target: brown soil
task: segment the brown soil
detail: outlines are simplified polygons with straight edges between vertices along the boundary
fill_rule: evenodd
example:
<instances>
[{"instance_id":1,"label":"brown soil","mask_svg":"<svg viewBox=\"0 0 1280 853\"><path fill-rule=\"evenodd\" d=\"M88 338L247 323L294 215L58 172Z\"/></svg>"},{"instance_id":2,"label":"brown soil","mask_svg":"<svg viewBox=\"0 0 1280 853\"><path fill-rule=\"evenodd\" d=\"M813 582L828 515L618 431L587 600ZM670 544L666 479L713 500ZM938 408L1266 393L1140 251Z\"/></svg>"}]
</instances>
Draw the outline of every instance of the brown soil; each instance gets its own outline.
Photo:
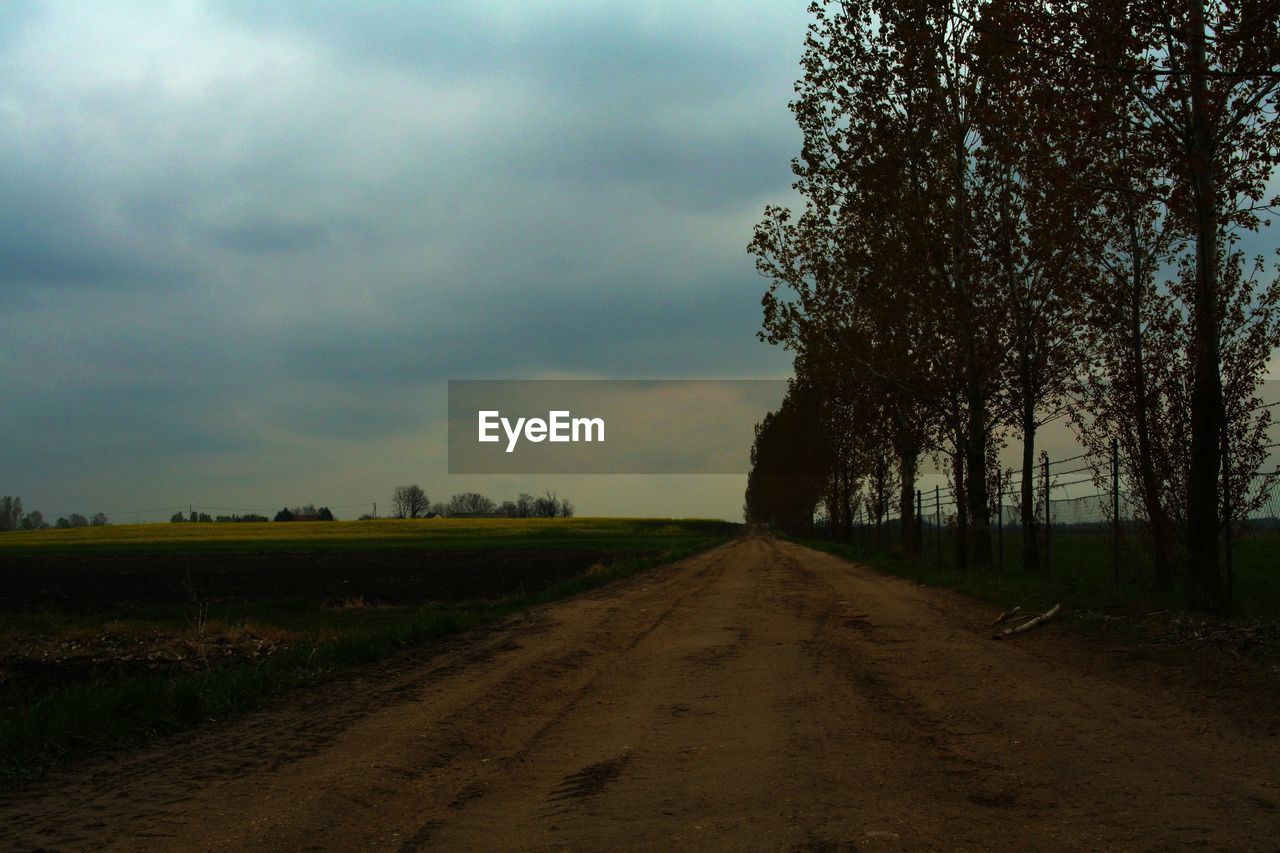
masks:
<instances>
[{"instance_id":1,"label":"brown soil","mask_svg":"<svg viewBox=\"0 0 1280 853\"><path fill-rule=\"evenodd\" d=\"M400 658L272 709L53 778L0 801L0 848L229 850L368 849L703 849L707 850L982 849L1274 849L1280 834L1280 745L1275 708L1182 676L1179 671L1072 635L1057 623L1000 643L989 639L995 610L953 593L886 577L814 551L756 536L464 636L420 658Z\"/></svg>"}]
</instances>

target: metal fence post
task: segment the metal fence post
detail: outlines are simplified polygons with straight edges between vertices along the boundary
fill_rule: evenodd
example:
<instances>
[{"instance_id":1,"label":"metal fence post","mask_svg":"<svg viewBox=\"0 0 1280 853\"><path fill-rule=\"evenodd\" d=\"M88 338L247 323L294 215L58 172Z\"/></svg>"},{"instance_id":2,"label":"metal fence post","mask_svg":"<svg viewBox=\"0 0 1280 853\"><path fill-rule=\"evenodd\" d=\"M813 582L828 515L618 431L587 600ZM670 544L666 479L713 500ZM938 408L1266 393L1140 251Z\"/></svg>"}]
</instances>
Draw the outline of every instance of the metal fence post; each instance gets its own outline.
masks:
<instances>
[{"instance_id":1,"label":"metal fence post","mask_svg":"<svg viewBox=\"0 0 1280 853\"><path fill-rule=\"evenodd\" d=\"M935 523L936 561L940 566L942 563L941 521L940 510L940 487L935 484Z\"/></svg>"},{"instance_id":2,"label":"metal fence post","mask_svg":"<svg viewBox=\"0 0 1280 853\"><path fill-rule=\"evenodd\" d=\"M997 568L998 574L1003 575L1004 567L1003 522L1003 473L997 466L996 477L997 519Z\"/></svg>"},{"instance_id":3,"label":"metal fence post","mask_svg":"<svg viewBox=\"0 0 1280 853\"><path fill-rule=\"evenodd\" d=\"M917 537L916 544L918 555L922 557L923 551L923 527L922 504L922 490L916 489L916 529Z\"/></svg>"},{"instance_id":4,"label":"metal fence post","mask_svg":"<svg viewBox=\"0 0 1280 853\"><path fill-rule=\"evenodd\" d=\"M997 562L998 572L1002 575L1004 571L1003 519L1003 495L998 495L997 510L997 520L998 536L997 540L998 554L998 558Z\"/></svg>"},{"instance_id":5,"label":"metal fence post","mask_svg":"<svg viewBox=\"0 0 1280 853\"><path fill-rule=\"evenodd\" d=\"M1044 533L1045 551L1045 563L1044 567L1045 575L1050 573L1051 499L1050 469L1050 464L1047 454L1043 454L1043 478L1045 493L1045 529Z\"/></svg>"}]
</instances>

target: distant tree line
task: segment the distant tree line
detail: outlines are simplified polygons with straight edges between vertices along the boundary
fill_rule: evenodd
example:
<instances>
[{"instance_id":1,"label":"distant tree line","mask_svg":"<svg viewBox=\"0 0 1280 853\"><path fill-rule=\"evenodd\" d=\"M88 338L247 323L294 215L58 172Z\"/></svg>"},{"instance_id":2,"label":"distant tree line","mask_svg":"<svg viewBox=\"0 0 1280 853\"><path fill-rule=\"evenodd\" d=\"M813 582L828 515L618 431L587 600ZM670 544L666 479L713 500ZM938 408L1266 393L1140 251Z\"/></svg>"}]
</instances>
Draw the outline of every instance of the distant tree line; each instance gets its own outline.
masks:
<instances>
[{"instance_id":1,"label":"distant tree line","mask_svg":"<svg viewBox=\"0 0 1280 853\"><path fill-rule=\"evenodd\" d=\"M273 520L278 522L293 521L332 521L336 520L333 514L328 507L322 506L317 508L314 504L308 504L303 506L291 508L286 507L277 513Z\"/></svg>"},{"instance_id":2,"label":"distant tree line","mask_svg":"<svg viewBox=\"0 0 1280 853\"><path fill-rule=\"evenodd\" d=\"M484 516L519 518L541 518L572 517L575 511L571 502L550 490L539 496L522 493L514 500L508 500L498 504L486 496L473 492L455 494L446 502L431 503L423 489L417 484L395 488L392 501L393 517L401 518ZM64 529L91 526L103 526L109 523L107 516L100 512L88 517L75 513L57 519L54 524L48 523L39 509L24 513L21 498L5 495L0 501L0 532L17 530ZM191 508L189 512L177 511L168 519L172 523L241 523L268 522L268 517L255 513L214 515ZM277 522L306 521L333 521L337 519L327 506L306 505L286 507L275 513L271 520ZM360 515L361 520L373 518L371 514Z\"/></svg>"},{"instance_id":3,"label":"distant tree line","mask_svg":"<svg viewBox=\"0 0 1280 853\"><path fill-rule=\"evenodd\" d=\"M241 515L237 514L213 516L205 512L198 512L193 509L187 515L180 511L169 518L171 523L242 523L267 522L268 518L262 515L251 513ZM311 503L300 507L284 507L274 515L273 520L277 522L294 521L334 521L335 517L327 507L317 507Z\"/></svg>"},{"instance_id":4,"label":"distant tree line","mask_svg":"<svg viewBox=\"0 0 1280 853\"><path fill-rule=\"evenodd\" d=\"M486 496L473 492L455 494L446 502L431 502L423 489L417 484L395 487L392 498L392 517L402 518L485 516L520 518L538 518L573 517L574 507L568 499L558 497L555 492L548 491L537 497L523 492L514 500L503 501L500 505ZM372 518L372 515L362 515L362 519Z\"/></svg>"},{"instance_id":5,"label":"distant tree line","mask_svg":"<svg viewBox=\"0 0 1280 853\"><path fill-rule=\"evenodd\" d=\"M21 498L14 496L5 496L0 499L0 532L19 530L64 529L93 526L106 526L109 522L106 515L100 512L87 518L81 514L73 513L68 516L58 518L52 525L46 521L42 512L37 509L24 513Z\"/></svg>"},{"instance_id":6,"label":"distant tree line","mask_svg":"<svg viewBox=\"0 0 1280 853\"><path fill-rule=\"evenodd\" d=\"M768 279L761 338L795 352L795 376L782 407L758 426L745 507L748 518L803 528L822 504L836 531L848 531L859 509L878 520L896 503L902 551L919 554L915 501L918 467L931 456L946 473L955 496L957 564L981 568L992 564L992 520L1006 476L996 460L1005 443L1019 442L1023 462L1015 493L1026 569L1035 571L1039 527L1033 483L1037 432L1046 422L1064 417L1100 468L1116 448L1124 491L1145 527L1153 584L1164 589L1183 579L1194 608L1215 612L1225 605L1220 555L1232 518L1243 518L1262 503L1276 476L1263 470L1271 413L1258 396L1271 354L1280 343L1280 282L1265 258L1244 255L1239 235L1260 230L1279 202L1268 188L1280 155L1280 13L1274 3L1140 0L1046 4L1024 0L820 0L814 4L792 108L804 139L792 165L803 210L767 206L749 248Z\"/></svg>"}]
</instances>

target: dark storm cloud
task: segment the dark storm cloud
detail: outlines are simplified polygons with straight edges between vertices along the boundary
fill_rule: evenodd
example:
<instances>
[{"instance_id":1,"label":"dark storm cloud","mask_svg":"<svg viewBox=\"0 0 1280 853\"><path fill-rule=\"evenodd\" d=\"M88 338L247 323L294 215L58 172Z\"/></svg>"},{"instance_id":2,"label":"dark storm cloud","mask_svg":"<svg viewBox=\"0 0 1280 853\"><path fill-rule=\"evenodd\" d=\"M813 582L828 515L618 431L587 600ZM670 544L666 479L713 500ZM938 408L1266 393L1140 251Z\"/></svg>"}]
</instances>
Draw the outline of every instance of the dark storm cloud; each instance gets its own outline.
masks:
<instances>
[{"instance_id":1,"label":"dark storm cloud","mask_svg":"<svg viewBox=\"0 0 1280 853\"><path fill-rule=\"evenodd\" d=\"M763 43L741 39L741 31L709 25L694 31L679 13L649 21L634 8L607 3L571 9L541 9L535 4L513 24L484 4L427 9L418 3L366 4L288 2L271 4L227 2L220 5L228 14L283 29L308 33L365 62L393 62L406 73L431 80L504 79L536 89L545 100L545 112L520 127L501 152L503 166L534 178L595 183L613 178L660 186L696 206L738 201L777 186L796 143L781 102L739 106L718 120L705 109L749 94L762 84L786 92L778 83L793 73L791 51L762 51ZM758 12L748 5L739 8L747 21ZM762 42L767 29L753 33Z\"/></svg>"},{"instance_id":2,"label":"dark storm cloud","mask_svg":"<svg viewBox=\"0 0 1280 853\"><path fill-rule=\"evenodd\" d=\"M375 346L364 333L344 328L295 337L281 352L289 374L365 386L404 385L430 377L529 377L552 367L579 373L618 376L629 375L711 377L742 375L742 347L726 347L723 338L707 335L707 317L713 317L717 325L749 341L760 318L756 300L741 300L742 281L721 279L662 296L636 283L586 296L548 292L511 292L500 302L480 302L455 323L433 329L401 323L384 327Z\"/></svg>"},{"instance_id":3,"label":"dark storm cloud","mask_svg":"<svg viewBox=\"0 0 1280 853\"><path fill-rule=\"evenodd\" d=\"M274 222L269 220L257 220L213 230L213 242L218 246L235 252L254 253L271 253L287 251L297 251L313 247L323 242L328 234L327 229L317 224L305 223Z\"/></svg>"},{"instance_id":4,"label":"dark storm cloud","mask_svg":"<svg viewBox=\"0 0 1280 853\"><path fill-rule=\"evenodd\" d=\"M135 243L128 235L112 234L94 219L94 211L77 187L56 181L61 164L53 157L34 163L21 163L11 159L0 167L0 282L9 290L23 285L40 287L66 285L125 287L142 285L177 271Z\"/></svg>"},{"instance_id":5,"label":"dark storm cloud","mask_svg":"<svg viewBox=\"0 0 1280 853\"><path fill-rule=\"evenodd\" d=\"M547 128L529 140L528 147L512 156L529 174L552 180L597 187L616 181L653 188L682 206L700 209L719 209L753 199L778 186L779 164L785 164L792 153L790 136L764 138L726 133L709 137L689 125L653 129L643 137L634 135L628 121L614 121L606 125L585 121L574 134Z\"/></svg>"},{"instance_id":6,"label":"dark storm cloud","mask_svg":"<svg viewBox=\"0 0 1280 853\"><path fill-rule=\"evenodd\" d=\"M261 25L308 33L365 63L395 63L413 74L448 79L515 76L576 100L608 107L678 102L695 103L738 92L778 69L779 59L790 73L792 51L761 53L759 43L742 39L742 23L761 16L767 6L740 4L736 19L705 20L696 30L690 28L691 18L679 4L638 4L607 3L567 4L514 3L426 4L409 0L375 3L225 0L215 5L231 17ZM769 38L768 22L751 33L760 41Z\"/></svg>"}]
</instances>

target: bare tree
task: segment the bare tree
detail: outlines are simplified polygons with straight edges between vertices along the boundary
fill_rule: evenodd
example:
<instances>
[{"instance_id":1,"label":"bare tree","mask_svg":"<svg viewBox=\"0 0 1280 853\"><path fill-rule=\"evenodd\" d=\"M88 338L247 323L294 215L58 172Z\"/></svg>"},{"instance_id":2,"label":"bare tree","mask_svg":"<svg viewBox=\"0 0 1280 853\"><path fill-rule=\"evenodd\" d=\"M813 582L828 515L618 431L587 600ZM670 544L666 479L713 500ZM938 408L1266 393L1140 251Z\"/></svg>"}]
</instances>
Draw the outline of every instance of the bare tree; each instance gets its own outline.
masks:
<instances>
[{"instance_id":1,"label":"bare tree","mask_svg":"<svg viewBox=\"0 0 1280 853\"><path fill-rule=\"evenodd\" d=\"M393 493L392 503L394 518L418 518L424 515L429 505L428 496L418 484L413 485L401 486L396 487Z\"/></svg>"},{"instance_id":2,"label":"bare tree","mask_svg":"<svg viewBox=\"0 0 1280 853\"><path fill-rule=\"evenodd\" d=\"M451 516L460 515L488 514L496 512L497 508L495 503L490 499L480 494L471 492L452 495L447 507L447 514Z\"/></svg>"}]
</instances>

